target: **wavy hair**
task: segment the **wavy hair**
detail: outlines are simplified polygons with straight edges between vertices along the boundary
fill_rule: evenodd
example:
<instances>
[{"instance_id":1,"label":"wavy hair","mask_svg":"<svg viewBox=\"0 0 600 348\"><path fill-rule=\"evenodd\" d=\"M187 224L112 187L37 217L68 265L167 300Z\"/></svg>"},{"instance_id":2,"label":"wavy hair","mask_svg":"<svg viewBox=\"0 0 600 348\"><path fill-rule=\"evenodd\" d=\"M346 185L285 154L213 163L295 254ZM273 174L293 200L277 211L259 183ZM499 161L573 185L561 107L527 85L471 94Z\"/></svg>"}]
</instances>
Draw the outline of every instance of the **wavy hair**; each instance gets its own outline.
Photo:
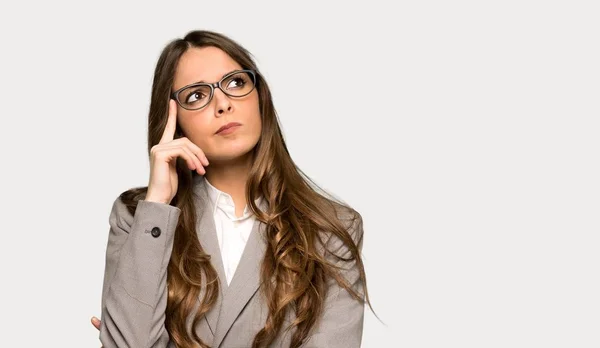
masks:
<instances>
[{"instance_id":1,"label":"wavy hair","mask_svg":"<svg viewBox=\"0 0 600 348\"><path fill-rule=\"evenodd\" d=\"M297 167L291 158L283 137L268 85L260 73L250 53L235 41L222 34L204 30L197 30L168 43L160 55L154 74L148 120L148 153L159 141L167 123L168 105L178 61L188 48L214 46L224 51L244 69L251 69L257 72L257 90L259 97L262 131L259 141L252 151L253 160L246 187L247 204L259 221L266 224L268 244L262 263L261 274L261 292L268 305L268 314L265 325L255 336L252 347L257 348L267 346L274 341L281 329L288 311L295 314L295 319L285 330L294 329L291 339L291 347L298 347L304 343L314 325L322 314L328 279L334 279L358 301L366 301L372 310L366 286L366 278L359 248L362 238L355 242L349 232L349 227L339 216L340 209L350 211L355 220L361 220L360 214L347 205L318 193L316 184ZM209 347L195 332L186 330L186 319L193 314L192 329L215 304L219 291L218 275L197 237L195 208L192 193L195 172L189 170L185 161L178 157L176 165L179 183L177 192L171 203L182 211L176 229L172 254L168 266L168 294L165 325L172 341L180 348ZM330 252L336 259L349 262L358 269L358 281L365 294L358 293L320 249L319 245L325 246L326 235L339 238L349 250L343 257ZM137 187L122 193L120 197L133 215L138 202L147 192L147 187ZM267 200L268 208L264 213L255 204L254 199L262 195ZM181 129L177 126L175 137L182 137ZM204 292L198 307L198 298L204 285Z\"/></svg>"}]
</instances>

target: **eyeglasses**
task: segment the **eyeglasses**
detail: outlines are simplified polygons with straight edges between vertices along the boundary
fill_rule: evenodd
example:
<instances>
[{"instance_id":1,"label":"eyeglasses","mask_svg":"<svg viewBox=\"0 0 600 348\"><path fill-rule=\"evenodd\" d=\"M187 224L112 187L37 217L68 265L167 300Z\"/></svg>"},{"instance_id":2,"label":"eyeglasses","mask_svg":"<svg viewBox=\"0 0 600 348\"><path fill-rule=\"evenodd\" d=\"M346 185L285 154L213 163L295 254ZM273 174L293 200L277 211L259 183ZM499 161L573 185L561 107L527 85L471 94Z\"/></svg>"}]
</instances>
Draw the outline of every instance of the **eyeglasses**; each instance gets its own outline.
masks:
<instances>
[{"instance_id":1,"label":"eyeglasses","mask_svg":"<svg viewBox=\"0 0 600 348\"><path fill-rule=\"evenodd\" d=\"M171 94L171 98L175 100L183 108L189 110L197 110L206 106L212 99L215 88L219 88L225 94L230 97L242 97L247 95L255 89L256 81L256 73L252 70L235 70L226 75L219 81L215 83L197 83L185 86L176 91Z\"/></svg>"}]
</instances>

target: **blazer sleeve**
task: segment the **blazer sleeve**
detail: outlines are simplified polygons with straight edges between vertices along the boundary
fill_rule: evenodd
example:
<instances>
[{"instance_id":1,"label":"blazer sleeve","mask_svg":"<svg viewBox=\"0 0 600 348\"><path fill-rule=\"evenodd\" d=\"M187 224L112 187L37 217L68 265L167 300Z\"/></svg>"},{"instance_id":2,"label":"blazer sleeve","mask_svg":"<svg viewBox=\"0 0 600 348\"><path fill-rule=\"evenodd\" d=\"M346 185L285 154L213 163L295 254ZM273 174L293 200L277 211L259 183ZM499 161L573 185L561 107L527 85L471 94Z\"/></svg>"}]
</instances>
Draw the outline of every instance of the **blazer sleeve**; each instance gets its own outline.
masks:
<instances>
[{"instance_id":1,"label":"blazer sleeve","mask_svg":"<svg viewBox=\"0 0 600 348\"><path fill-rule=\"evenodd\" d=\"M140 200L132 217L121 199L117 198L112 207L109 219L110 226L107 247L101 306L101 322L99 338L104 348L161 348L172 346L165 326L165 314L167 299L167 268L172 250L175 230L181 212L179 208L166 204Z\"/></svg>"},{"instance_id":2,"label":"blazer sleeve","mask_svg":"<svg viewBox=\"0 0 600 348\"><path fill-rule=\"evenodd\" d=\"M361 295L363 300L358 301L344 288L339 285L335 279L329 279L328 292L324 302L324 309L322 318L317 322L313 333L302 348L353 348L361 346L364 317L364 288L360 280L360 273L354 260L346 261L327 256L333 263L340 267L341 274L353 288ZM354 212L355 217L348 231L357 245L361 252L364 231L362 217L358 212ZM351 257L351 252L339 238L331 238L328 243L333 245L327 249L342 257L347 258Z\"/></svg>"}]
</instances>

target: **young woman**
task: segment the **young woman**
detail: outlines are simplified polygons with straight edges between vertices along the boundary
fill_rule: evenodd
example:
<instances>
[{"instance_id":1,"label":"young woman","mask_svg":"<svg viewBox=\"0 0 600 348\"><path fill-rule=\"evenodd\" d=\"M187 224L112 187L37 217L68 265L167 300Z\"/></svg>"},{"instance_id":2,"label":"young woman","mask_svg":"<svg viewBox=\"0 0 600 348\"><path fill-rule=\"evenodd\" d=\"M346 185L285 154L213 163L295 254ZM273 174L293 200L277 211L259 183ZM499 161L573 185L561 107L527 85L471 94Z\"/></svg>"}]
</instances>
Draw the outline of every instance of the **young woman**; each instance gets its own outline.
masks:
<instances>
[{"instance_id":1,"label":"young woman","mask_svg":"<svg viewBox=\"0 0 600 348\"><path fill-rule=\"evenodd\" d=\"M370 305L361 255L363 224L360 214L347 205L319 193L290 157L279 124L269 88L248 51L227 36L209 31L192 31L182 39L174 40L165 47L155 68L148 122L150 173L148 187L130 189L118 196L112 207L102 297L101 321L92 319L104 347L360 347L365 303Z\"/></svg>"}]
</instances>

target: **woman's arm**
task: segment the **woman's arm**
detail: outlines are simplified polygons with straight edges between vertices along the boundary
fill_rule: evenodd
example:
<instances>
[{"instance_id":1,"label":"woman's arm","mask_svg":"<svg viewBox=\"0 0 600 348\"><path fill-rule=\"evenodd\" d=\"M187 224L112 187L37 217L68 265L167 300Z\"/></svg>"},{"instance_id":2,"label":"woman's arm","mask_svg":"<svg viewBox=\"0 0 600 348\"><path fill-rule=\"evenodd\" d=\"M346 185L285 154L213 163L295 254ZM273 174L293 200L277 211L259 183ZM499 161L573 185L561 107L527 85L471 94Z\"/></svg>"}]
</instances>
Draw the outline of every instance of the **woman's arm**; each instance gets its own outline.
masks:
<instances>
[{"instance_id":1,"label":"woman's arm","mask_svg":"<svg viewBox=\"0 0 600 348\"><path fill-rule=\"evenodd\" d=\"M167 267L171 255L175 230L181 210L168 204L139 200L134 216L130 214L121 199L117 198L113 205L109 220L110 227L106 253L106 261L102 294L101 323L99 338L104 348L125 347L137 348L164 347L169 346L169 336L164 324L167 299Z\"/></svg>"},{"instance_id":2,"label":"woman's arm","mask_svg":"<svg viewBox=\"0 0 600 348\"><path fill-rule=\"evenodd\" d=\"M327 297L324 302L324 308L323 317L317 323L314 333L303 348L319 348L323 347L334 348L351 348L360 347L362 338L364 315L364 302L356 300L347 290L339 285L334 279L330 279ZM336 266L343 267L340 271L342 275L352 287L360 294L364 295L364 289L360 281L358 268L355 261L348 262L332 258L328 257ZM356 212L354 222L348 230L359 250L362 251L363 229L363 221L361 215ZM351 252L339 238L331 238L328 249L340 256L347 258L351 257Z\"/></svg>"}]
</instances>

